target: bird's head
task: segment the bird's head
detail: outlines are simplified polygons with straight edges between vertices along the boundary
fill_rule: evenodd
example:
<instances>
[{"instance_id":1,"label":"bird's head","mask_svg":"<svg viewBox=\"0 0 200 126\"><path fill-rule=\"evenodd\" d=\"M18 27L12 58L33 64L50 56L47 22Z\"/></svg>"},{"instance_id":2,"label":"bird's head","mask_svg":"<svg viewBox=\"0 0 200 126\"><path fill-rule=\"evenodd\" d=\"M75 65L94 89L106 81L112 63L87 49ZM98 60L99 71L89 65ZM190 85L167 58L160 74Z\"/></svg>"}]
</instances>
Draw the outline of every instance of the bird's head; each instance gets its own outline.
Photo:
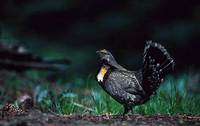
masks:
<instances>
[{"instance_id":1,"label":"bird's head","mask_svg":"<svg viewBox=\"0 0 200 126\"><path fill-rule=\"evenodd\" d=\"M100 59L101 66L102 65L103 65L110 68L115 69L126 70L126 69L122 67L122 66L118 64L113 56L110 52L105 49L100 50L95 52L99 55Z\"/></svg>"},{"instance_id":2,"label":"bird's head","mask_svg":"<svg viewBox=\"0 0 200 126\"><path fill-rule=\"evenodd\" d=\"M99 55L101 63L109 65L111 65L111 66L116 63L115 59L110 52L105 49L103 49L95 52Z\"/></svg>"}]
</instances>

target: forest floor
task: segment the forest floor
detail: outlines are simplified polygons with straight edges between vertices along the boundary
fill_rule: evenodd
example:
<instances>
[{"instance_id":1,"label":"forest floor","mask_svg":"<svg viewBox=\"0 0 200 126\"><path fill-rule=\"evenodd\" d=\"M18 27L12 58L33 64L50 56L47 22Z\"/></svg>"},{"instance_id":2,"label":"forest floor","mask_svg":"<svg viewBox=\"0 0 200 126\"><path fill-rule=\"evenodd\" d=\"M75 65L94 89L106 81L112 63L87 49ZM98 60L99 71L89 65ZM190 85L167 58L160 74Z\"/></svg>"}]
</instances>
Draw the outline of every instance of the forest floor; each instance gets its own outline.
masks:
<instances>
[{"instance_id":1,"label":"forest floor","mask_svg":"<svg viewBox=\"0 0 200 126\"><path fill-rule=\"evenodd\" d=\"M130 126L128 125L142 126L200 126L200 93L189 92L186 85L194 82L189 80L193 77L188 75L183 75L177 78L168 78L161 86L157 92L157 95L151 97L150 101L143 105L134 107L134 114L125 116L124 117L118 114L123 112L123 107L102 90L94 79L91 78L87 79L75 79L73 83L54 82L42 81L38 82L38 77L31 81L26 78L22 79L15 75L6 74L2 74L0 80L0 126L65 126L63 125L72 126L78 126L76 125L85 126ZM34 72L29 75L33 76ZM112 114L104 114L108 112Z\"/></svg>"},{"instance_id":2,"label":"forest floor","mask_svg":"<svg viewBox=\"0 0 200 126\"><path fill-rule=\"evenodd\" d=\"M88 114L84 115L75 115L77 114L71 115L62 115L51 113L44 113L36 109L32 110L28 110L30 111L19 115L4 115L0 120L0 126L44 126L42 125L51 126L65 126L63 125L72 126L80 125L83 126L105 126L109 125L114 126L127 126L131 125L142 126L151 126L155 125L164 126L180 126L178 125L184 126L191 125L196 126L200 126L200 116L179 115L169 116L171 115L142 115L136 114L132 115L128 115L124 117L119 115L111 115L107 114L101 115L92 115Z\"/></svg>"}]
</instances>

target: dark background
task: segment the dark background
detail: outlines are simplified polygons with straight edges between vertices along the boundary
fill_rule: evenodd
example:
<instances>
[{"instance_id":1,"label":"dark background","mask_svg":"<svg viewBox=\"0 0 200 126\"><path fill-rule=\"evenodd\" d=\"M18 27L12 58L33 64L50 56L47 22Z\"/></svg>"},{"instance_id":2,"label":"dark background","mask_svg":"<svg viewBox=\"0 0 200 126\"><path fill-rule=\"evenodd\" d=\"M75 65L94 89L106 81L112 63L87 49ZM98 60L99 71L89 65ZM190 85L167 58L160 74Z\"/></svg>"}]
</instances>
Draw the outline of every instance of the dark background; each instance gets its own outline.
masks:
<instances>
[{"instance_id":1,"label":"dark background","mask_svg":"<svg viewBox=\"0 0 200 126\"><path fill-rule=\"evenodd\" d=\"M72 62L69 72L79 75L87 75L96 71L97 63L97 58L95 51L99 49L105 48L111 51L122 66L134 70L138 68L142 65L142 57L144 45L146 40L152 40L160 43L164 45L175 59L176 63L176 71L180 72L191 69L198 69L200 66L199 53L200 55L200 5L198 0L155 0L153 1L147 0L68 0L2 0L0 3L0 36L2 40L9 42L14 42L18 41L25 45L33 52L39 55L51 57L64 57L69 58Z\"/></svg>"}]
</instances>

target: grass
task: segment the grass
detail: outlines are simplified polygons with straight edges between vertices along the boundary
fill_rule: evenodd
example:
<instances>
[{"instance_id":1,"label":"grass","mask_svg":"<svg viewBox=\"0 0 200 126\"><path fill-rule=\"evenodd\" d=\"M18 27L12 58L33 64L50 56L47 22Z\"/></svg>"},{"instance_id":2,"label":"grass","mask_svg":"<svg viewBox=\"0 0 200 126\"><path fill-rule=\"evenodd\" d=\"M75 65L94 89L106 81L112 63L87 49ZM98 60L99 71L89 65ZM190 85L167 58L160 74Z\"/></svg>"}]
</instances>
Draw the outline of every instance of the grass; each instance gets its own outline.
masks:
<instances>
[{"instance_id":1,"label":"grass","mask_svg":"<svg viewBox=\"0 0 200 126\"><path fill-rule=\"evenodd\" d=\"M97 83L92 75L85 79L81 79L81 78L73 80L74 81L70 83L62 84L61 85L62 81L59 81L53 85L46 81L42 81L38 84L30 86L34 89L34 94L37 104L41 110L46 111L52 111L63 114L72 114L76 113L83 114L87 113L92 114L103 114L108 113L115 114L119 114L123 112L123 107L109 96L109 95L105 93ZM149 115L156 114L167 114L171 115L178 114L183 114L200 115L200 94L194 94L187 91L187 87L190 80L191 80L192 76L188 74L183 74L185 75L181 75L177 78L172 77L168 77L157 91L157 94L151 97L150 101L142 105L134 107L134 112L140 114L145 114ZM15 79L15 81L11 82L9 81L10 85L7 87L12 88L17 91L20 87L19 83L20 83L19 79ZM17 86L13 84L13 83L17 83ZM59 87L60 93L58 90Z\"/></svg>"},{"instance_id":2,"label":"grass","mask_svg":"<svg viewBox=\"0 0 200 126\"><path fill-rule=\"evenodd\" d=\"M169 115L178 114L186 114L199 115L200 113L200 95L198 94L194 94L190 93L186 90L189 78L189 76L187 75L182 75L176 79L172 77L168 77L166 81L162 84L158 91L156 95L152 96L150 101L143 105L134 107L134 111L135 113L144 114L171 114ZM58 96L56 101L55 102L57 105L56 111L60 113L66 114L79 113L85 113L87 110L89 113L98 114L108 113L115 114L119 114L123 112L123 107L109 96L109 95L105 93L97 83L91 79L92 80L86 81L85 80L86 85L86 89L90 91L90 93L84 97L77 94L75 94L67 92L63 92ZM96 86L91 86L91 85L95 85Z\"/></svg>"},{"instance_id":3,"label":"grass","mask_svg":"<svg viewBox=\"0 0 200 126\"><path fill-rule=\"evenodd\" d=\"M144 114L167 114L171 115L176 114L186 114L199 115L200 113L200 105L199 107L200 101L200 94L194 94L190 93L185 89L187 89L187 85L189 78L189 76L183 75L176 79L169 77L168 78L161 86L157 92L157 94L151 97L150 101L149 101L145 104L138 106L134 107L134 111L135 113ZM101 114L107 112L114 114L118 114L123 112L122 106L115 102L113 99L103 92L99 91L101 92L92 93L94 103L94 107L95 109L97 114Z\"/></svg>"}]
</instances>

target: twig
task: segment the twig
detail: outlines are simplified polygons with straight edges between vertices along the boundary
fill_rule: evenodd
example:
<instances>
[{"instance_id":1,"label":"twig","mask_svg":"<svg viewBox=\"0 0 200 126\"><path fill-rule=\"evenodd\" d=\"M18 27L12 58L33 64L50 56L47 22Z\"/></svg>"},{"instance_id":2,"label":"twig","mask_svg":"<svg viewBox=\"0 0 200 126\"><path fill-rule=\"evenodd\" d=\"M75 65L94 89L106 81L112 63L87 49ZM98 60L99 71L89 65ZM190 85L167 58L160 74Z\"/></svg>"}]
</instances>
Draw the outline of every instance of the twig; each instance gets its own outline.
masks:
<instances>
[{"instance_id":1,"label":"twig","mask_svg":"<svg viewBox=\"0 0 200 126\"><path fill-rule=\"evenodd\" d=\"M85 109L87 111L94 112L96 111L91 108L85 106L81 104L74 102L73 101L73 105L74 105L81 108Z\"/></svg>"}]
</instances>

